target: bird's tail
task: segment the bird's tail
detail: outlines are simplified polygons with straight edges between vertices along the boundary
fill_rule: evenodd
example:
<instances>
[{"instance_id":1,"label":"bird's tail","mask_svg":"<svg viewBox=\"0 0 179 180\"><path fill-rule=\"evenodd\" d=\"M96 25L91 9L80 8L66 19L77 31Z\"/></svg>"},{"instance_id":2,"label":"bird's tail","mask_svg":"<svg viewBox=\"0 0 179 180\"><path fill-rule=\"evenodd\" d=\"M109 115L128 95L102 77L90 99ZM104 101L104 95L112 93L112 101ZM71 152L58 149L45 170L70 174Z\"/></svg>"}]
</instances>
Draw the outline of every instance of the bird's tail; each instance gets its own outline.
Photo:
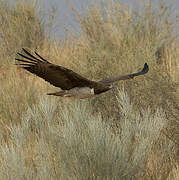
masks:
<instances>
[{"instance_id":1,"label":"bird's tail","mask_svg":"<svg viewBox=\"0 0 179 180\"><path fill-rule=\"evenodd\" d=\"M58 91L60 92L48 93L46 94L49 95L60 96L65 97L70 97L70 94L66 91Z\"/></svg>"}]
</instances>

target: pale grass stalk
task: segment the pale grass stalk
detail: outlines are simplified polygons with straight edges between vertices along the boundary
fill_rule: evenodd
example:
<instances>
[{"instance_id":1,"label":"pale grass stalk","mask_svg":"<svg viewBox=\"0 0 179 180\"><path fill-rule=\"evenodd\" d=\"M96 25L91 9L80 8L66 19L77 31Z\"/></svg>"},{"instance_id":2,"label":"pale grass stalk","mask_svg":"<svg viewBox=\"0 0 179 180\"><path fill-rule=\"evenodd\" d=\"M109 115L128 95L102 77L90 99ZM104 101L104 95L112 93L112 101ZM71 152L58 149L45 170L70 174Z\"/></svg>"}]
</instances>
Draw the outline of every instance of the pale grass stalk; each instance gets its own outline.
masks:
<instances>
[{"instance_id":1,"label":"pale grass stalk","mask_svg":"<svg viewBox=\"0 0 179 180\"><path fill-rule=\"evenodd\" d=\"M13 126L9 127L13 145L9 146L2 146L0 150L1 158L1 170L5 169L6 174L10 173L14 171L17 177L24 176L42 179L46 177L53 179L85 179L113 179L139 177L143 172L147 158L154 143L158 140L160 132L164 127L166 122L163 111L157 110L154 115L149 110L142 110L140 114L134 111L126 93L119 91L118 101L121 108L122 116L120 120L120 129L117 135L113 134L112 130L109 124L110 120L104 121L100 113L96 114L92 114L92 107L90 103L83 101L75 101L64 105L59 102L58 109L55 100L48 98L41 98L38 104L33 107L28 109L26 113L22 116L23 120L21 126ZM17 161L16 166L10 163L13 156L17 157L12 162ZM24 167L21 170L21 162L27 161L27 165L22 163ZM11 157L8 159L2 159L4 157ZM30 170L31 174L28 174Z\"/></svg>"}]
</instances>

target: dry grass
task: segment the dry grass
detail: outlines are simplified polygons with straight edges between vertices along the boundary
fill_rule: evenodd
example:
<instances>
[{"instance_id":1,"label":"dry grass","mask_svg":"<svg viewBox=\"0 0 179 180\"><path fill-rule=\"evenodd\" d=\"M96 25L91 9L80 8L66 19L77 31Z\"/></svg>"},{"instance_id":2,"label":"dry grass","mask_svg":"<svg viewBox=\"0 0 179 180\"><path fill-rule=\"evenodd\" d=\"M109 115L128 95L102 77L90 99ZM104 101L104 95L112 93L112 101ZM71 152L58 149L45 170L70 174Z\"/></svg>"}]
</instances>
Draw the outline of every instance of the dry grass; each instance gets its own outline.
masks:
<instances>
[{"instance_id":1,"label":"dry grass","mask_svg":"<svg viewBox=\"0 0 179 180\"><path fill-rule=\"evenodd\" d=\"M1 19L0 23L1 29L0 31L1 37L0 36L1 42L0 47L1 55L1 59L5 59L4 60L0 62L0 66L1 65L5 63L11 58L13 58L17 50L23 46L31 48L32 47L36 49L37 48L43 44L44 36L44 25L42 19L40 19L40 16L36 9L36 4L34 3L17 0L15 2L14 7L8 4L8 2L4 0L0 0L0 19Z\"/></svg>"},{"instance_id":2,"label":"dry grass","mask_svg":"<svg viewBox=\"0 0 179 180\"><path fill-rule=\"evenodd\" d=\"M130 179L136 177L142 177L146 164L147 159L152 151L152 148L158 140L162 130L167 124L167 120L163 111L159 109L153 114L150 109L138 111L135 111L126 93L120 90L117 99L118 104L121 111L120 123L121 122L120 130L114 134L109 123L105 123L100 113L94 114L90 103L83 101L76 101L69 103L61 102L57 103L56 101L46 97L42 97L37 105L28 108L21 118L22 122L17 125L12 125L7 127L10 135L10 139L8 143L2 143L0 150L0 166L2 179L24 179L57 179L117 179L121 176L121 179ZM168 145L165 150L171 150ZM113 122L109 118L106 122Z\"/></svg>"},{"instance_id":3,"label":"dry grass","mask_svg":"<svg viewBox=\"0 0 179 180\"><path fill-rule=\"evenodd\" d=\"M161 4L156 12L151 4L145 5L142 12L131 12L121 4L112 1L104 6L92 4L86 14L78 15L82 33L77 37L71 35L62 43L61 41L51 42L45 33L46 27L42 18L37 11L37 5L27 2L17 1L14 7L8 5L5 1L1 0L0 5L1 30L0 45L0 137L0 179L178 179L178 167L179 119L178 73L177 69L178 65L179 42L173 31L173 25L170 21L170 8ZM37 50L43 56L53 62L72 69L91 79L97 80L109 76L133 72L142 67L145 61L149 64L150 70L147 75L128 81L120 82L119 87L122 91L115 90L90 100L81 101L68 99L41 97L54 88L41 80L15 67L13 59L21 47Z\"/></svg>"}]
</instances>

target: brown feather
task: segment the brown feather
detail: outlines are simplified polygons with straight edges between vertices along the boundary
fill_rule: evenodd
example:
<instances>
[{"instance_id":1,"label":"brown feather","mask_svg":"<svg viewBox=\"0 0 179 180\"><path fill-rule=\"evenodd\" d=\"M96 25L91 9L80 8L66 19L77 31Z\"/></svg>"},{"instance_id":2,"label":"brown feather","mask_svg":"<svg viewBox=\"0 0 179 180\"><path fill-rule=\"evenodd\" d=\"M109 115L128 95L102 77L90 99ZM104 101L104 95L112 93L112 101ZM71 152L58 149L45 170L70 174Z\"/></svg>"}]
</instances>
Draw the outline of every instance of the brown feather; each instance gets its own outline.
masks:
<instances>
[{"instance_id":1,"label":"brown feather","mask_svg":"<svg viewBox=\"0 0 179 180\"><path fill-rule=\"evenodd\" d=\"M148 67L147 63L145 63L143 69L139 72L131 74L120 76L110 78L101 80L101 81L98 82L107 84L112 83L116 81L124 80L128 79L132 79L137 76L145 74L149 71L149 67Z\"/></svg>"},{"instance_id":2,"label":"brown feather","mask_svg":"<svg viewBox=\"0 0 179 180\"><path fill-rule=\"evenodd\" d=\"M78 91L79 93L87 89L89 90L90 88L95 91L94 92L94 96L96 94L100 94L109 90L114 87L110 84L116 81L130 79L135 77L136 76L142 75L147 73L149 69L147 63L144 64L144 68L139 72L122 76L119 76L106 79L102 80L98 82L91 81L87 79L67 68L50 63L36 52L35 51L35 55L33 55L25 49L23 48L25 55L20 53L17 54L23 58L16 58L17 62L16 65L18 65L28 71L44 79L44 80L57 87L59 87L63 90L69 90L69 92L64 92L68 94L75 91L75 93L77 88L81 89ZM85 92L85 97L89 97L87 92ZM84 87L86 88L80 88L80 87ZM80 97L79 94L78 97Z\"/></svg>"},{"instance_id":3,"label":"brown feather","mask_svg":"<svg viewBox=\"0 0 179 180\"><path fill-rule=\"evenodd\" d=\"M39 54L35 53L40 59L37 58L29 53L27 50L23 49L23 51L27 54L25 55L24 55L20 53L17 54L24 58L22 59L16 58L17 61L23 62L23 64L19 64L21 67L30 72L44 79L44 80L57 87L59 87L64 90L68 90L75 87L83 87L87 86L89 87L93 87L96 83L85 78L76 73L71 70L61 66L55 65L42 58ZM16 63L17 64L18 66L18 63Z\"/></svg>"}]
</instances>

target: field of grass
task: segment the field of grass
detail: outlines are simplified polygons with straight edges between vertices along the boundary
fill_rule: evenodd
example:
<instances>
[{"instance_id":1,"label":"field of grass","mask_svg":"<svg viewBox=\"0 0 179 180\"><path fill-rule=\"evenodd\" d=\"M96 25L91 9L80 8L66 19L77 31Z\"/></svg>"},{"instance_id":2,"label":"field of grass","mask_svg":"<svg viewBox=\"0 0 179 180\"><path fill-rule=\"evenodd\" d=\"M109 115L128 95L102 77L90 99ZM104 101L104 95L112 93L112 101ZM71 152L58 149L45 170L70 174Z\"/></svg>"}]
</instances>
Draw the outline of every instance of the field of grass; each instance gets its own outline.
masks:
<instances>
[{"instance_id":1,"label":"field of grass","mask_svg":"<svg viewBox=\"0 0 179 180\"><path fill-rule=\"evenodd\" d=\"M77 37L73 33L64 38L53 41L49 38L48 30L52 24L53 19L49 18L49 22L45 21L43 16L38 11L38 4L24 1L16 0L13 6L8 4L5 0L0 0L0 112L0 179L73 179L160 179L175 180L179 179L179 73L179 40L174 32L178 21L177 17L171 20L172 13L170 8L164 4L144 4L143 11L131 11L121 4L113 1L103 5L92 4L84 15L73 9L81 29ZM99 80L105 77L131 73L140 70L145 62L149 63L150 70L148 74L128 81L120 81L117 88L91 99L83 100L53 97L46 96L47 92L56 91L56 89L44 81L20 69L14 65L17 52L21 52L22 46L32 51L36 51L51 62L70 68L88 78L94 80Z\"/></svg>"}]
</instances>

